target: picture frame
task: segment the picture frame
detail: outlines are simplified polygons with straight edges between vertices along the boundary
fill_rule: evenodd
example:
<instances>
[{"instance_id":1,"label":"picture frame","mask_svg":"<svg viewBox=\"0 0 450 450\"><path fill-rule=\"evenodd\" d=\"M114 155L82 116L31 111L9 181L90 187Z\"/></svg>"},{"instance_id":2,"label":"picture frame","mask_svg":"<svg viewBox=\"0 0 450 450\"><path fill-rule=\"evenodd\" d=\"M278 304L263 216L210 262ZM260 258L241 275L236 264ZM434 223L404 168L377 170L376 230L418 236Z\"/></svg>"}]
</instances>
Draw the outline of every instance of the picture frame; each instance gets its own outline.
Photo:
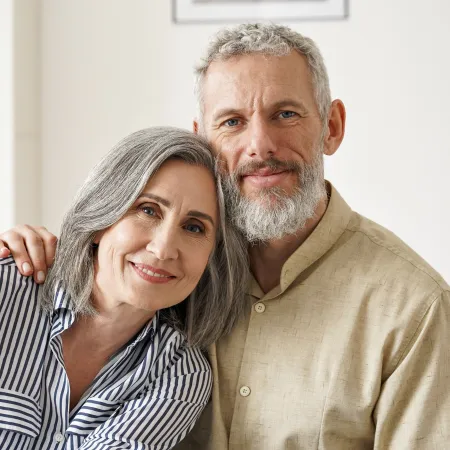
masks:
<instances>
[{"instance_id":1,"label":"picture frame","mask_svg":"<svg viewBox=\"0 0 450 450\"><path fill-rule=\"evenodd\" d=\"M339 20L346 19L349 15L349 0L172 0L173 22L178 23L202 23L265 22L269 21L278 22L288 22L310 20Z\"/></svg>"}]
</instances>

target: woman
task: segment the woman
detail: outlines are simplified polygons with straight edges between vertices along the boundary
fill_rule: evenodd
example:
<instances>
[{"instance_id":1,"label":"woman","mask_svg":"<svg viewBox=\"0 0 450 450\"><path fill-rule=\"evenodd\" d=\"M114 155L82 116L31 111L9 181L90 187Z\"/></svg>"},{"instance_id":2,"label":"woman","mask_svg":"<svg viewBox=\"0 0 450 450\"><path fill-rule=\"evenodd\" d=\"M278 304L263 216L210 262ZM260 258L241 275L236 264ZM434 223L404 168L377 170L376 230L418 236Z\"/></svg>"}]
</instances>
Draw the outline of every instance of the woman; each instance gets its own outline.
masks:
<instances>
[{"instance_id":1,"label":"woman","mask_svg":"<svg viewBox=\"0 0 450 450\"><path fill-rule=\"evenodd\" d=\"M42 286L20 275L12 257L0 261L0 449L170 449L188 433L208 400L211 388L211 370L199 348L207 345L229 330L240 313L246 277L246 254L239 237L225 220L222 195L214 174L214 162L206 143L190 133L172 128L154 128L137 132L124 139L95 167L79 192L63 221L55 262Z\"/></svg>"}]
</instances>

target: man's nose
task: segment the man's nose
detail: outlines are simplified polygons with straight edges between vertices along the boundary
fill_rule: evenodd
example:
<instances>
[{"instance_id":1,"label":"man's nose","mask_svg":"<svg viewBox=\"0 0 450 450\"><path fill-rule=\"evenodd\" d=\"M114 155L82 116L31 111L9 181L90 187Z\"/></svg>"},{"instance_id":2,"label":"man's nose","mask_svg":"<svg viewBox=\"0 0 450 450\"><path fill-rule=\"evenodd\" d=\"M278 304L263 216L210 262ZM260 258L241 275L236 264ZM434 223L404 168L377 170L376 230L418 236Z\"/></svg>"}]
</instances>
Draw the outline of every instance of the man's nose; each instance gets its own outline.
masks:
<instances>
[{"instance_id":1,"label":"man's nose","mask_svg":"<svg viewBox=\"0 0 450 450\"><path fill-rule=\"evenodd\" d=\"M246 151L247 155L256 159L267 160L274 156L277 150L276 148L275 141L274 130L271 130L270 123L261 118L256 118L248 125L248 145Z\"/></svg>"},{"instance_id":2,"label":"man's nose","mask_svg":"<svg viewBox=\"0 0 450 450\"><path fill-rule=\"evenodd\" d=\"M177 259L179 254L177 234L174 225L162 224L161 225L152 230L151 236L146 248L146 250L153 254L158 259L162 261L164 260Z\"/></svg>"}]
</instances>

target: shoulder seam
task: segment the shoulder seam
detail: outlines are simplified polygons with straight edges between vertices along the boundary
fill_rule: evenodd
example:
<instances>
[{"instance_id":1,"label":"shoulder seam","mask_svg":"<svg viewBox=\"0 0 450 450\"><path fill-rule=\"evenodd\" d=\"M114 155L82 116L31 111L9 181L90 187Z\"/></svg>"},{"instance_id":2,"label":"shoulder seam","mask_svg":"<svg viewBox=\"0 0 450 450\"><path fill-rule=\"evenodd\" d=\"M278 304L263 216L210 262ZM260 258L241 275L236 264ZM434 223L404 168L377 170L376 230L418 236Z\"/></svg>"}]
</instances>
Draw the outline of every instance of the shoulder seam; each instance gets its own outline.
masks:
<instances>
[{"instance_id":1,"label":"shoulder seam","mask_svg":"<svg viewBox=\"0 0 450 450\"><path fill-rule=\"evenodd\" d=\"M404 359L406 353L411 347L411 343L415 339L420 328L423 322L432 308L436 305L437 301L444 291L441 289L437 289L429 296L432 298L434 294L434 299L432 299L429 306L424 313L414 332L411 337L406 344L404 349L399 356L392 373L396 371L398 367Z\"/></svg>"},{"instance_id":2,"label":"shoulder seam","mask_svg":"<svg viewBox=\"0 0 450 450\"><path fill-rule=\"evenodd\" d=\"M438 280L423 267L419 266L409 259L394 249L382 244L374 239L374 238L363 231L358 229L358 230L347 227L346 230L356 233L360 233L367 237L371 242L380 247L390 252L400 258L404 261L409 263L433 281L442 292L448 291L450 288L442 285L442 283ZM444 282L446 281L442 279Z\"/></svg>"}]
</instances>

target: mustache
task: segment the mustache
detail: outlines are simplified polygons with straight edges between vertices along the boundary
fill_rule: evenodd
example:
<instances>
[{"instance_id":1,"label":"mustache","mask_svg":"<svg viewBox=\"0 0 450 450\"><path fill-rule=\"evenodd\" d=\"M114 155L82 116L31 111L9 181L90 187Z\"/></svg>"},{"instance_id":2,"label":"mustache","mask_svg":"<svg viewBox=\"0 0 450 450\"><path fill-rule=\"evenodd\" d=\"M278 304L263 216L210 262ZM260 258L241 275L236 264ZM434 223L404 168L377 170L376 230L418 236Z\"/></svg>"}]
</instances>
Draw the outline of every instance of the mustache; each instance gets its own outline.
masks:
<instances>
[{"instance_id":1,"label":"mustache","mask_svg":"<svg viewBox=\"0 0 450 450\"><path fill-rule=\"evenodd\" d=\"M263 169L267 168L274 171L293 171L298 172L303 170L305 166L301 163L296 161L285 161L279 160L275 158L271 158L264 161L250 161L239 166L230 174L232 178L237 180L247 174Z\"/></svg>"}]
</instances>

